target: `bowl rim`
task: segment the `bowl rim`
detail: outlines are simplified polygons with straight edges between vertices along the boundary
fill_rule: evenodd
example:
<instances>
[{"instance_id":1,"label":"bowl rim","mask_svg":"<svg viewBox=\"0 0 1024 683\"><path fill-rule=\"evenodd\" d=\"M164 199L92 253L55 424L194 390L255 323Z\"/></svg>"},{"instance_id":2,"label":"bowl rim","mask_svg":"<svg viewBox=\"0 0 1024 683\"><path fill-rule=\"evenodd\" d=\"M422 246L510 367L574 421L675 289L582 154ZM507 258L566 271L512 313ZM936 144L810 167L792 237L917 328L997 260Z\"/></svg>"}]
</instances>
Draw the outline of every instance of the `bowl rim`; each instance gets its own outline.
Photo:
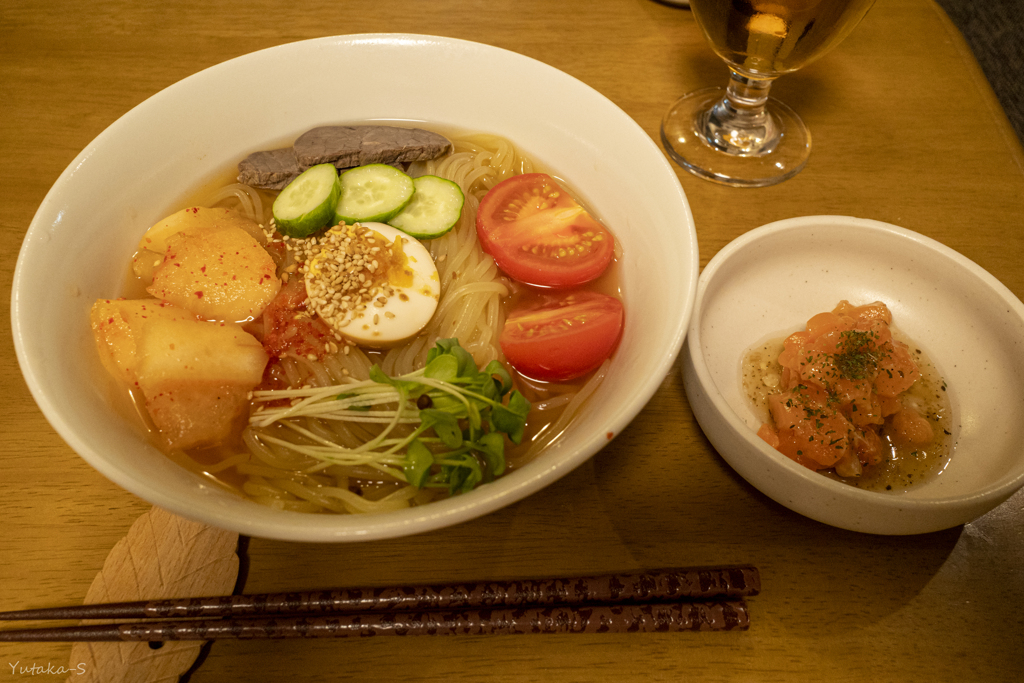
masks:
<instances>
[{"instance_id":1,"label":"bowl rim","mask_svg":"<svg viewBox=\"0 0 1024 683\"><path fill-rule=\"evenodd\" d=\"M820 475L785 456L756 436L740 418L718 390L702 353L700 330L705 294L716 275L734 255L778 234L828 226L878 233L909 241L934 252L967 271L1006 303L1020 319L1024 319L1024 304L999 280L962 254L931 238L911 230L876 220L837 215L818 215L789 218L768 223L745 233L723 247L709 262L699 277L696 300L684 348L689 367L693 369L704 395L718 415L738 437L756 449L764 459L807 484L840 498L893 511L925 511L938 507L973 507L983 500L1004 500L1024 485L1024 468L1009 480L995 483L969 494L946 496L922 500L894 494L858 489ZM735 455L719 453L721 457L746 478L734 462ZM773 498L771 493L761 491Z\"/></svg>"},{"instance_id":2,"label":"bowl rim","mask_svg":"<svg viewBox=\"0 0 1024 683\"><path fill-rule=\"evenodd\" d=\"M200 511L150 483L120 470L75 433L63 416L63 410L43 388L40 371L28 355L23 318L31 314L18 298L27 277L27 255L36 239L48 230L47 218L59 208L57 198L72 182L80 166L131 118L160 105L163 99L199 80L246 60L273 55L278 58L318 51L403 46L490 55L495 59L514 60L589 92L606 103L609 112L634 131L651 161L674 178L674 208L685 221L690 256L686 281L688 295L671 334L671 342L656 361L656 372L639 379L635 409L616 414L607 428L617 436L649 402L664 378L671 372L683 345L693 309L699 271L699 251L692 212L678 175L652 138L619 106L592 87L569 74L532 57L499 47L462 39L411 33L356 33L294 41L243 54L208 67L161 89L130 109L104 129L66 167L48 191L28 226L15 267L11 297L11 322L17 361L30 392L49 424L73 450L103 476L121 488L177 514L256 537L307 542L341 542L386 539L426 532L484 516L545 488L593 457L609 440L603 431L583 439L576 452L544 466L515 471L493 483L453 498L402 511L376 514L369 531L350 522L356 515L313 515L274 510L275 523L242 519L211 504Z\"/></svg>"}]
</instances>

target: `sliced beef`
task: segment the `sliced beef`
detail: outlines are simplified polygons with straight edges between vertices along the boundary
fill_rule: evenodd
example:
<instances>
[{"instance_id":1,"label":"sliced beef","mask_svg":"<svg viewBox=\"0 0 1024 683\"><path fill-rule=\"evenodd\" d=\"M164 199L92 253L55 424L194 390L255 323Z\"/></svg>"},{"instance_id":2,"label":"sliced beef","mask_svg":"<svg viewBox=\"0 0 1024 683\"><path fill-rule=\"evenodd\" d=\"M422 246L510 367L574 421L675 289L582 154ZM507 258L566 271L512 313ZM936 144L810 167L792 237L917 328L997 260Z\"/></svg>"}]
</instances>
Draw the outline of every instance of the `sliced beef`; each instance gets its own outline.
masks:
<instances>
[{"instance_id":1,"label":"sliced beef","mask_svg":"<svg viewBox=\"0 0 1024 683\"><path fill-rule=\"evenodd\" d=\"M450 151L452 143L443 136L426 130L379 125L363 126L327 126L315 128L300 136L292 148L255 152L238 164L238 181L259 188L277 190L282 189L306 168L323 163L333 163L339 170L374 163L382 163L400 167L408 162L434 159Z\"/></svg>"},{"instance_id":2,"label":"sliced beef","mask_svg":"<svg viewBox=\"0 0 1024 683\"><path fill-rule=\"evenodd\" d=\"M332 163L340 169L375 163L393 164L397 162L409 162L436 158L451 150L451 142L441 135L422 129L373 125L369 126L328 126L315 128L300 136L294 145L295 153L300 165L306 167L322 163Z\"/></svg>"},{"instance_id":3,"label":"sliced beef","mask_svg":"<svg viewBox=\"0 0 1024 683\"><path fill-rule=\"evenodd\" d=\"M261 188L277 190L282 189L292 180L300 174L303 169L299 164L293 147L274 150L256 152L251 154L238 164L238 182Z\"/></svg>"}]
</instances>

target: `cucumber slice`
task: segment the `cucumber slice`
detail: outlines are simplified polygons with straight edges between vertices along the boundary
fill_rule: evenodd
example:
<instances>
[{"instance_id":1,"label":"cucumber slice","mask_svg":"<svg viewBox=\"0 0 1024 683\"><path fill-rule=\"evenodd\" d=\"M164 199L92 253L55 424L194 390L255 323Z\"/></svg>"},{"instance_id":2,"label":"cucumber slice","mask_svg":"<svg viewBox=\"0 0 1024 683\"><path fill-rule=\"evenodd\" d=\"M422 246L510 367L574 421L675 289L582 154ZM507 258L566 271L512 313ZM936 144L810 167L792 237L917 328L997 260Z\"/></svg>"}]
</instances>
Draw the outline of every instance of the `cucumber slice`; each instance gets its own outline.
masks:
<instances>
[{"instance_id":1,"label":"cucumber slice","mask_svg":"<svg viewBox=\"0 0 1024 683\"><path fill-rule=\"evenodd\" d=\"M278 231L291 237L304 238L320 230L333 219L340 192L337 169L330 163L314 166L304 171L283 189L273 203L272 211Z\"/></svg>"},{"instance_id":2,"label":"cucumber slice","mask_svg":"<svg viewBox=\"0 0 1024 683\"><path fill-rule=\"evenodd\" d=\"M455 182L435 176L422 176L414 179L415 192L411 201L402 211L387 223L418 239L432 239L443 235L452 229L459 220L464 202L464 194Z\"/></svg>"},{"instance_id":3,"label":"cucumber slice","mask_svg":"<svg viewBox=\"0 0 1024 683\"><path fill-rule=\"evenodd\" d=\"M340 174L341 194L335 212L335 221L350 224L357 222L386 222L398 214L410 201L414 192L413 180L399 169L383 164L373 164L354 168Z\"/></svg>"}]
</instances>

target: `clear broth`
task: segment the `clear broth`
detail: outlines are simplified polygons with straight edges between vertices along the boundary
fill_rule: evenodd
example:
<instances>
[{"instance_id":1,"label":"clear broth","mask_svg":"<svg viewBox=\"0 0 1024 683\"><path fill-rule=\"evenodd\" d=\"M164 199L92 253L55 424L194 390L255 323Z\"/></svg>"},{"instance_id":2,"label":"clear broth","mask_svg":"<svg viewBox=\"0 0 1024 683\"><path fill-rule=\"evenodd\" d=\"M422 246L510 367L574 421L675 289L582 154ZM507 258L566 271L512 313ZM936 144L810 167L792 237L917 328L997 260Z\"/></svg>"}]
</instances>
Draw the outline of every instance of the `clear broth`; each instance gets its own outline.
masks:
<instances>
[{"instance_id":1,"label":"clear broth","mask_svg":"<svg viewBox=\"0 0 1024 683\"><path fill-rule=\"evenodd\" d=\"M185 451L165 452L176 463L243 496L241 486L248 477L231 468L210 473L221 462L246 450L241 439L242 423L229 440L214 447L189 449ZM532 410L526 422L524 437L520 445L507 444L506 456L508 471L522 466L535 457L530 451L537 439L549 440L553 435L549 433L563 413L565 406L560 405L547 410ZM559 397L577 392L593 377L594 372L567 382L543 382L522 376L511 369L515 386L535 407L546 402L559 403ZM192 192L186 194L166 211L165 216L191 206L207 206L206 199L222 188L236 182L237 170L235 165L230 165ZM607 270L598 279L577 288L606 294L621 299L620 257L616 240L616 254ZM380 499L402 485L391 480L368 478L353 482L353 488L371 500ZM510 281L511 294L502 301L505 310L543 295L545 291ZM127 269L122 297L131 299L150 298L143 280L136 276L129 265ZM144 422L155 444L159 447L159 440L144 407L144 399L129 391L136 412ZM588 205L563 178L534 163L534 171L549 172L583 207ZM258 190L264 206L269 206L277 195L278 191ZM375 362L383 358L384 352L362 349ZM211 206L235 208L235 202L227 200ZM457 137L458 133L430 127L445 135ZM606 225L596 213L594 217ZM271 149L272 144L259 149ZM287 139L280 146L289 145Z\"/></svg>"}]
</instances>

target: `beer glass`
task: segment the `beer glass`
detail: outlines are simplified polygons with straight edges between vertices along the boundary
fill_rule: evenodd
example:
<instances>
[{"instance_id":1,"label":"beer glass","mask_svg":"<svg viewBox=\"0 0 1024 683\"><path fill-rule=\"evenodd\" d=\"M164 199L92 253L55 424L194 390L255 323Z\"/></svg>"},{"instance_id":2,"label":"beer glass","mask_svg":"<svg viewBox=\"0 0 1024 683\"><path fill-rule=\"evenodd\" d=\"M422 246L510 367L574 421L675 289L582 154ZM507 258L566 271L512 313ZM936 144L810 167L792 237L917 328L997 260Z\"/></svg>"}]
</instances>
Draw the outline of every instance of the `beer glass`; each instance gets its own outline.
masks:
<instances>
[{"instance_id":1,"label":"beer glass","mask_svg":"<svg viewBox=\"0 0 1024 683\"><path fill-rule=\"evenodd\" d=\"M661 135L664 148L675 161L698 176L726 185L752 187L771 185L792 177L807 163L811 145L810 133L796 113L768 93L775 78L798 69L831 50L855 28L875 0L691 0L692 13L714 52L726 62L732 74L726 88L710 88L687 94L676 102L662 120Z\"/></svg>"}]
</instances>

